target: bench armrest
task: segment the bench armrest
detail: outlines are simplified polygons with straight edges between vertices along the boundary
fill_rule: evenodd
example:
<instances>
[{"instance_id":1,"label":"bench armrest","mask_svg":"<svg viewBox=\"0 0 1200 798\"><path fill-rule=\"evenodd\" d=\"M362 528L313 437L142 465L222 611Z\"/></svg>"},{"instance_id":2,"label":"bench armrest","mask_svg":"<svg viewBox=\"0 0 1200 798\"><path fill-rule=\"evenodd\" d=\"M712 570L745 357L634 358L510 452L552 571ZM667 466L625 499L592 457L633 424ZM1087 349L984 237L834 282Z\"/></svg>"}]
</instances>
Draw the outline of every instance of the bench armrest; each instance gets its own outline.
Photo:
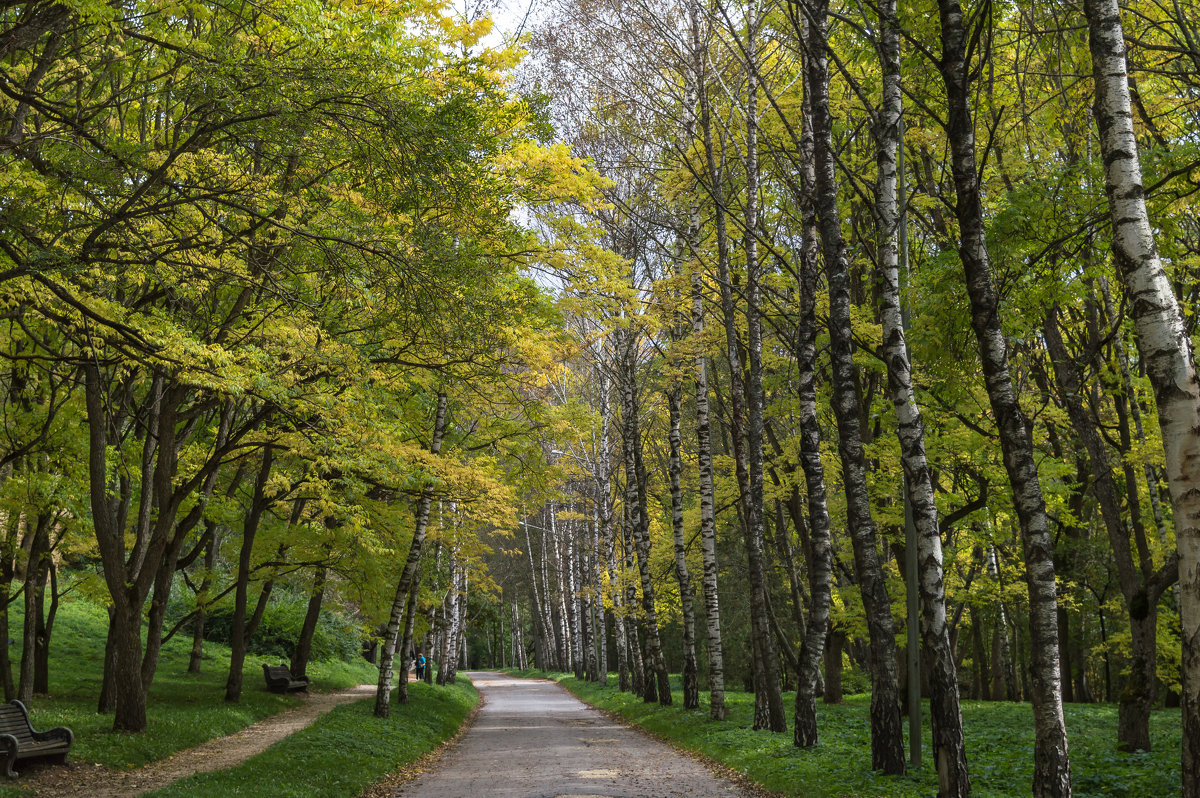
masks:
<instances>
[{"instance_id":1,"label":"bench armrest","mask_svg":"<svg viewBox=\"0 0 1200 798\"><path fill-rule=\"evenodd\" d=\"M60 726L43 732L34 731L31 729L33 738L38 741L57 740L61 740L65 741L68 747L73 744L73 733L71 729L67 727Z\"/></svg>"}]
</instances>

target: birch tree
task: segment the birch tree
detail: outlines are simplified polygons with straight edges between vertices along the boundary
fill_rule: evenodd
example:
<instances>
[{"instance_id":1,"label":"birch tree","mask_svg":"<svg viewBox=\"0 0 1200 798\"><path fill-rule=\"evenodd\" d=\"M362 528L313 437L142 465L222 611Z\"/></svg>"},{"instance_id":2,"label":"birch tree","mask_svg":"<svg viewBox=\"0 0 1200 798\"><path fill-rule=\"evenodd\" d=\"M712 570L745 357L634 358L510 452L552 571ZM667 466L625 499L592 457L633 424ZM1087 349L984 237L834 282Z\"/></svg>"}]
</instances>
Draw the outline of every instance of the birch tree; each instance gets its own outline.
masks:
<instances>
[{"instance_id":1,"label":"birch tree","mask_svg":"<svg viewBox=\"0 0 1200 798\"><path fill-rule=\"evenodd\" d=\"M1099 130L1111 224L1113 255L1137 331L1138 350L1154 390L1166 461L1178 553L1182 647L1182 794L1190 798L1200 795L1200 389L1191 342L1186 334L1179 305L1159 255L1146 207L1137 140L1134 133L1124 32L1120 9L1116 0L1088 0L1083 4L1087 18L1095 88L1094 114ZM1147 599L1138 600L1139 609Z\"/></svg>"}]
</instances>

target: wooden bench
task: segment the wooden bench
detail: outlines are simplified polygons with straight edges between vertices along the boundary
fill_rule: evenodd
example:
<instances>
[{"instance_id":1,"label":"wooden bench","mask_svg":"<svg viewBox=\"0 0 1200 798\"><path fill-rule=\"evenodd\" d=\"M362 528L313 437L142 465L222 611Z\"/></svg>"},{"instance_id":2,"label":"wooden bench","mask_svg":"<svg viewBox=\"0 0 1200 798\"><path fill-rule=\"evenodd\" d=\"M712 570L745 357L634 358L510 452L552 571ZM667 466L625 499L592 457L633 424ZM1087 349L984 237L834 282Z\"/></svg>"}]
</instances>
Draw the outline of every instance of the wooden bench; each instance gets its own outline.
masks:
<instances>
[{"instance_id":1,"label":"wooden bench","mask_svg":"<svg viewBox=\"0 0 1200 798\"><path fill-rule=\"evenodd\" d=\"M14 779L17 775L13 768L17 760L47 756L59 756L65 765L68 752L73 740L73 732L67 727L58 727L45 732L37 732L32 728L26 708L20 701L15 700L0 706L0 755L5 758L5 776Z\"/></svg>"},{"instance_id":2,"label":"wooden bench","mask_svg":"<svg viewBox=\"0 0 1200 798\"><path fill-rule=\"evenodd\" d=\"M296 691L306 691L310 681L307 676L293 677L287 666L272 666L263 664L264 675L268 689L278 693L284 693Z\"/></svg>"}]
</instances>

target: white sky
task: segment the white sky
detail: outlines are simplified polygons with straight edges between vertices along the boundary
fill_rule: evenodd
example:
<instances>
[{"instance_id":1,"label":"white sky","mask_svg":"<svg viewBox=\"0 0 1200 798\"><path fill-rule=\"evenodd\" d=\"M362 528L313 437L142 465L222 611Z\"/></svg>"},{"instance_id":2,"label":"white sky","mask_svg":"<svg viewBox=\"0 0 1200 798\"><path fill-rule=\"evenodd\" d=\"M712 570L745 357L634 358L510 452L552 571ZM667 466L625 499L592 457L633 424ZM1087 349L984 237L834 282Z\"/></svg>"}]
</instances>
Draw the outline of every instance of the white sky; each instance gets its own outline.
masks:
<instances>
[{"instance_id":1,"label":"white sky","mask_svg":"<svg viewBox=\"0 0 1200 798\"><path fill-rule=\"evenodd\" d=\"M487 45L499 44L503 37L528 31L545 3L540 0L484 0L495 26L491 35L484 40ZM465 0L469 5L472 0Z\"/></svg>"}]
</instances>

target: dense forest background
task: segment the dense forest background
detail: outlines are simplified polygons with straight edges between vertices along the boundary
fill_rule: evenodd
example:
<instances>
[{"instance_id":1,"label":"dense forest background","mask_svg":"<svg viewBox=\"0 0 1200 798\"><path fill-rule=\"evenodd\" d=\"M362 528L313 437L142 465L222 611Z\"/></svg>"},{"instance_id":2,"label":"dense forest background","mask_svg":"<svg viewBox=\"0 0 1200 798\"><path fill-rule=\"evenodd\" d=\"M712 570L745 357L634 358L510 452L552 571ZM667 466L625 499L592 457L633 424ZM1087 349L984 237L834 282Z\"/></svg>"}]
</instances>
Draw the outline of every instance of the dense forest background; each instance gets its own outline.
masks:
<instances>
[{"instance_id":1,"label":"dense forest background","mask_svg":"<svg viewBox=\"0 0 1200 798\"><path fill-rule=\"evenodd\" d=\"M409 689L392 671L425 652L449 681L459 666L561 669L669 704L669 673L683 673L683 702L724 718L724 691L754 691L755 727L818 744L817 702L870 692L871 770L905 771L902 711L927 698L940 795L971 791L960 700L1030 701L1035 795L1070 795L1071 769L1063 702L1116 702L1113 746L1148 751L1152 711L1181 707L1183 795L1200 796L1200 399L1194 362L1200 233L1193 201L1200 184L1200 9L1188 0L998 3L796 0L754 3L559 0L526 17L519 36L493 34L487 7L359 0L242 2L43 0L0 7L0 422L0 635L24 635L20 663L0 645L0 676L7 697L42 693L56 605L70 591L106 605L110 618L100 703L118 730L141 731L163 639L192 633L196 668L215 629L232 647L227 700L238 701L246 652L263 648L264 616L298 621L276 645L302 674L310 658L361 636L380 669L376 715ZM9 629L8 606L19 600L28 623ZM328 633L330 606L346 623Z\"/></svg>"}]
</instances>

